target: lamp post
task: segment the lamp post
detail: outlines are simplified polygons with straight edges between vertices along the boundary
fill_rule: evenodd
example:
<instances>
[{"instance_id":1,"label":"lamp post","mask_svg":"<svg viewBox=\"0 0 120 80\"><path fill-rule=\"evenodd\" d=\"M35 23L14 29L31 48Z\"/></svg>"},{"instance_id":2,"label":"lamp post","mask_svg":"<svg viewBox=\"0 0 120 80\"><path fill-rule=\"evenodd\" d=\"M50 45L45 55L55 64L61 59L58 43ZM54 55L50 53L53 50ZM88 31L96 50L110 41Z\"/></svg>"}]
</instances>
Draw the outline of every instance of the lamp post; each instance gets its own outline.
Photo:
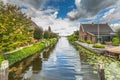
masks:
<instances>
[{"instance_id":1,"label":"lamp post","mask_svg":"<svg viewBox=\"0 0 120 80\"><path fill-rule=\"evenodd\" d=\"M99 38L100 38L99 33L100 29L99 31L99 22L98 24L98 29L97 27L98 31L98 43L100 43Z\"/></svg>"}]
</instances>

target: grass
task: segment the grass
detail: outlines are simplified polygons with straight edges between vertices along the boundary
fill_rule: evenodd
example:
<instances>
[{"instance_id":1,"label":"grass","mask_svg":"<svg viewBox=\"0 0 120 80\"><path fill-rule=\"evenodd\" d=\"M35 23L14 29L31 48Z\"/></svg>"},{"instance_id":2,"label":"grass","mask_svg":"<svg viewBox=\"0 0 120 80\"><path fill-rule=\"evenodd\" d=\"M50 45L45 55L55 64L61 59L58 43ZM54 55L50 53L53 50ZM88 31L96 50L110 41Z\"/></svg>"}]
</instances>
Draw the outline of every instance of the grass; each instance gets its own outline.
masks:
<instances>
[{"instance_id":1,"label":"grass","mask_svg":"<svg viewBox=\"0 0 120 80\"><path fill-rule=\"evenodd\" d=\"M14 52L10 54L5 55L1 57L0 58L0 64L3 60L3 59L6 60L10 61L9 62L9 64L10 66L16 63L17 62L22 60L38 52L43 50L45 48L51 45L54 45L57 41L57 39L47 39L49 40L45 40L37 44L32 44L34 45L29 47L23 48L23 49L16 52ZM49 43L49 45L46 44ZM46 47L46 45L47 45L47 46ZM2 61L1 59L2 58Z\"/></svg>"}]
</instances>

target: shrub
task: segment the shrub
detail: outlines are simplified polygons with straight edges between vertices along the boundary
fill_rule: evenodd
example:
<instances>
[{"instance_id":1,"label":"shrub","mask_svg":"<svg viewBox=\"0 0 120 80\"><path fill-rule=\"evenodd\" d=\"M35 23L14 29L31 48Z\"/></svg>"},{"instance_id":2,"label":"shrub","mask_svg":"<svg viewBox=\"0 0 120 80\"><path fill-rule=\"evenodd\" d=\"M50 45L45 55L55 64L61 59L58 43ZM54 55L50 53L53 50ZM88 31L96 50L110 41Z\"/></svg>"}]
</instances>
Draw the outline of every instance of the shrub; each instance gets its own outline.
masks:
<instances>
[{"instance_id":1,"label":"shrub","mask_svg":"<svg viewBox=\"0 0 120 80\"><path fill-rule=\"evenodd\" d=\"M1 64L4 59L3 60L3 55L0 54L0 67L1 65Z\"/></svg>"},{"instance_id":2,"label":"shrub","mask_svg":"<svg viewBox=\"0 0 120 80\"><path fill-rule=\"evenodd\" d=\"M37 44L33 44L32 46L23 48L22 50L17 51L10 54L4 55L4 59L9 61L10 65L12 65L17 62L22 60L23 59L28 57L38 52L38 51L42 51L46 46L47 42L50 42L50 45L54 45L56 43L57 39L52 39L48 40L45 40Z\"/></svg>"},{"instance_id":3,"label":"shrub","mask_svg":"<svg viewBox=\"0 0 120 80\"><path fill-rule=\"evenodd\" d=\"M83 42L84 44L85 41L81 39L79 39L79 42Z\"/></svg>"},{"instance_id":4,"label":"shrub","mask_svg":"<svg viewBox=\"0 0 120 80\"><path fill-rule=\"evenodd\" d=\"M92 43L91 40L87 40L87 43L90 44Z\"/></svg>"},{"instance_id":5,"label":"shrub","mask_svg":"<svg viewBox=\"0 0 120 80\"><path fill-rule=\"evenodd\" d=\"M92 46L95 48L105 48L105 46L99 43L97 43Z\"/></svg>"},{"instance_id":6,"label":"shrub","mask_svg":"<svg viewBox=\"0 0 120 80\"><path fill-rule=\"evenodd\" d=\"M78 36L76 35L70 35L72 36L68 36L69 41L74 41L78 40Z\"/></svg>"},{"instance_id":7,"label":"shrub","mask_svg":"<svg viewBox=\"0 0 120 80\"><path fill-rule=\"evenodd\" d=\"M113 38L112 41L112 45L115 46L119 46L119 39L117 38Z\"/></svg>"}]
</instances>

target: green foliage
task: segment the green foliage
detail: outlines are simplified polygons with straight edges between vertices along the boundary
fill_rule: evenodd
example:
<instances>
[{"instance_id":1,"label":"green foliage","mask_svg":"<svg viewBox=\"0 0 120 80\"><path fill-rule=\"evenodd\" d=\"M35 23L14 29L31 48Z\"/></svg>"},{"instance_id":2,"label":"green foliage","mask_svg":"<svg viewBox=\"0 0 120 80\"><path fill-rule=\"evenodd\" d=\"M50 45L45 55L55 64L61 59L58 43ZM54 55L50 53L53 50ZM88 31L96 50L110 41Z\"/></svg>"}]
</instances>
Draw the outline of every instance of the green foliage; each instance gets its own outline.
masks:
<instances>
[{"instance_id":1,"label":"green foliage","mask_svg":"<svg viewBox=\"0 0 120 80\"><path fill-rule=\"evenodd\" d=\"M50 34L50 38L58 38L58 35L55 33L51 32Z\"/></svg>"},{"instance_id":2,"label":"green foliage","mask_svg":"<svg viewBox=\"0 0 120 80\"><path fill-rule=\"evenodd\" d=\"M1 50L0 48L0 53L4 53L4 52L12 50L18 48L16 47L21 47L17 45L17 42L23 43L26 42L30 43L31 41L32 36L33 38L33 31L31 29L32 23L33 23L31 19L26 16L26 15L21 12L20 8L13 5L7 4L2 3L4 2L0 2L0 44L1 44L0 46Z\"/></svg>"},{"instance_id":3,"label":"green foliage","mask_svg":"<svg viewBox=\"0 0 120 80\"><path fill-rule=\"evenodd\" d=\"M0 55L0 66L2 62L4 60L3 55Z\"/></svg>"},{"instance_id":4,"label":"green foliage","mask_svg":"<svg viewBox=\"0 0 120 80\"><path fill-rule=\"evenodd\" d=\"M74 34L78 36L79 36L79 30L75 31L74 30Z\"/></svg>"},{"instance_id":5,"label":"green foliage","mask_svg":"<svg viewBox=\"0 0 120 80\"><path fill-rule=\"evenodd\" d=\"M105 48L105 46L99 43L97 43L92 46L95 48Z\"/></svg>"},{"instance_id":6,"label":"green foliage","mask_svg":"<svg viewBox=\"0 0 120 80\"><path fill-rule=\"evenodd\" d=\"M91 40L87 40L87 43L90 44L93 42Z\"/></svg>"},{"instance_id":7,"label":"green foliage","mask_svg":"<svg viewBox=\"0 0 120 80\"><path fill-rule=\"evenodd\" d=\"M74 41L78 40L78 36L73 34L73 35L68 36L69 41Z\"/></svg>"},{"instance_id":8,"label":"green foliage","mask_svg":"<svg viewBox=\"0 0 120 80\"><path fill-rule=\"evenodd\" d=\"M113 38L112 41L112 45L115 46L119 46L119 39L117 38Z\"/></svg>"},{"instance_id":9,"label":"green foliage","mask_svg":"<svg viewBox=\"0 0 120 80\"><path fill-rule=\"evenodd\" d=\"M77 41L84 43L85 41L80 39Z\"/></svg>"},{"instance_id":10,"label":"green foliage","mask_svg":"<svg viewBox=\"0 0 120 80\"><path fill-rule=\"evenodd\" d=\"M88 64L89 62L90 66L91 64L93 68L97 70L98 68L98 63L100 60L103 61L104 65L104 69L106 78L106 80L114 80L115 79L120 80L120 75L119 77L120 73L120 67L119 69L120 64L120 61L117 59L112 57L111 59L111 57L107 57L102 55L89 50L84 48L83 47L76 44L74 44L76 48L80 51L81 59L83 60L84 58L85 62L86 60ZM96 70L95 73L96 75Z\"/></svg>"},{"instance_id":11,"label":"green foliage","mask_svg":"<svg viewBox=\"0 0 120 80\"><path fill-rule=\"evenodd\" d=\"M50 32L52 32L51 29L50 25L48 28L49 33Z\"/></svg>"},{"instance_id":12,"label":"green foliage","mask_svg":"<svg viewBox=\"0 0 120 80\"><path fill-rule=\"evenodd\" d=\"M50 38L50 32L48 31L44 31L44 38L46 39Z\"/></svg>"},{"instance_id":13,"label":"green foliage","mask_svg":"<svg viewBox=\"0 0 120 80\"><path fill-rule=\"evenodd\" d=\"M23 49L16 52L10 53L12 54L4 55L4 59L9 61L10 65L12 65L17 62L22 60L23 59L28 57L38 52L39 51L43 50L46 46L46 45L49 41L50 44L47 46L52 45L54 45L56 43L57 39L48 39L50 40L45 40L40 43L36 44L32 44L34 45L29 47L23 48Z\"/></svg>"},{"instance_id":14,"label":"green foliage","mask_svg":"<svg viewBox=\"0 0 120 80\"><path fill-rule=\"evenodd\" d=\"M119 40L119 44L120 42L120 28L118 29L116 34Z\"/></svg>"},{"instance_id":15,"label":"green foliage","mask_svg":"<svg viewBox=\"0 0 120 80\"><path fill-rule=\"evenodd\" d=\"M43 29L39 27L36 27L34 31L34 38L38 40L43 38Z\"/></svg>"},{"instance_id":16,"label":"green foliage","mask_svg":"<svg viewBox=\"0 0 120 80\"><path fill-rule=\"evenodd\" d=\"M44 32L44 36L42 36L46 39L53 38L58 38L58 37L57 33L55 33L51 31L51 27L49 25L48 30L45 30Z\"/></svg>"}]
</instances>

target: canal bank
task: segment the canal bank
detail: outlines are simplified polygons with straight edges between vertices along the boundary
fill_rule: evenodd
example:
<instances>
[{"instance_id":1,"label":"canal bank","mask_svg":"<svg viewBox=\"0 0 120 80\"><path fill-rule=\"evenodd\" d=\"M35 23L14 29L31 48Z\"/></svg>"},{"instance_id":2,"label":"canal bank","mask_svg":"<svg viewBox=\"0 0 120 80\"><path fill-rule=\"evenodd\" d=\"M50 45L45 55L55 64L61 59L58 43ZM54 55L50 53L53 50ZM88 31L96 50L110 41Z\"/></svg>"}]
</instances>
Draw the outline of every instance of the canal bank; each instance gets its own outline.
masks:
<instances>
[{"instance_id":1,"label":"canal bank","mask_svg":"<svg viewBox=\"0 0 120 80\"><path fill-rule=\"evenodd\" d=\"M49 47L45 48L42 52L38 52L35 54L19 62L18 62L9 68L9 71L8 80L16 80L14 79L21 80L25 80L29 78L29 75L30 77L32 73L31 70L33 70L33 73L40 73L38 72L42 69L41 65L42 67L42 61L47 61L48 57L49 59L50 53L51 52L52 52L55 46L56 45ZM43 58L40 58L41 57Z\"/></svg>"},{"instance_id":2,"label":"canal bank","mask_svg":"<svg viewBox=\"0 0 120 80\"><path fill-rule=\"evenodd\" d=\"M74 47L80 52L80 56L81 55L83 60L84 60L91 65L97 70L98 68L99 63L97 62L102 61L103 61L104 65L105 75L106 80L120 80L120 76L119 78L120 72L120 66L119 68L120 64L120 61L118 59L104 56L93 50L91 50L82 45L79 44L73 41L72 43L70 40L70 43L74 45ZM93 72L95 73L99 72L97 71Z\"/></svg>"},{"instance_id":3,"label":"canal bank","mask_svg":"<svg viewBox=\"0 0 120 80\"><path fill-rule=\"evenodd\" d=\"M4 60L1 65L0 70L0 80L6 80L10 79L6 76L8 76L8 73L9 65L11 67L22 61L27 59L28 57L29 61L26 63L20 65L23 65L27 67L34 59L36 55L39 55L37 54L45 49L46 52L47 50L52 48L57 43L57 39L55 38L56 39L51 39L45 40L36 44L31 45L33 46L26 47L22 49L17 51L10 54L5 54L3 60ZM22 68L21 66L19 69L13 68L13 72L14 71L18 72L21 71L21 67ZM32 59L29 59L30 56L33 56ZM10 70L9 70L10 73L12 71Z\"/></svg>"},{"instance_id":4,"label":"canal bank","mask_svg":"<svg viewBox=\"0 0 120 80\"><path fill-rule=\"evenodd\" d=\"M17 51L10 54L8 54L4 55L4 59L9 61L9 65L11 66L17 62L18 62L28 57L34 55L32 54L36 54L36 53L41 51L45 48L56 44L57 40L58 39L47 39L49 40L45 40L39 43L35 44L31 45L33 46L23 48L22 50Z\"/></svg>"},{"instance_id":5,"label":"canal bank","mask_svg":"<svg viewBox=\"0 0 120 80\"><path fill-rule=\"evenodd\" d=\"M88 64L80 58L79 52L68 42L67 38L63 37L59 39L57 44L54 48L41 53L38 54L40 55L36 55L36 58L31 58L27 60L23 61L25 62L22 61L11 67L9 75L9 79L7 80L98 80L98 78L96 74L93 74L94 68L90 65ZM27 66L23 64L29 63L29 65ZM29 62L30 61L32 62Z\"/></svg>"}]
</instances>

